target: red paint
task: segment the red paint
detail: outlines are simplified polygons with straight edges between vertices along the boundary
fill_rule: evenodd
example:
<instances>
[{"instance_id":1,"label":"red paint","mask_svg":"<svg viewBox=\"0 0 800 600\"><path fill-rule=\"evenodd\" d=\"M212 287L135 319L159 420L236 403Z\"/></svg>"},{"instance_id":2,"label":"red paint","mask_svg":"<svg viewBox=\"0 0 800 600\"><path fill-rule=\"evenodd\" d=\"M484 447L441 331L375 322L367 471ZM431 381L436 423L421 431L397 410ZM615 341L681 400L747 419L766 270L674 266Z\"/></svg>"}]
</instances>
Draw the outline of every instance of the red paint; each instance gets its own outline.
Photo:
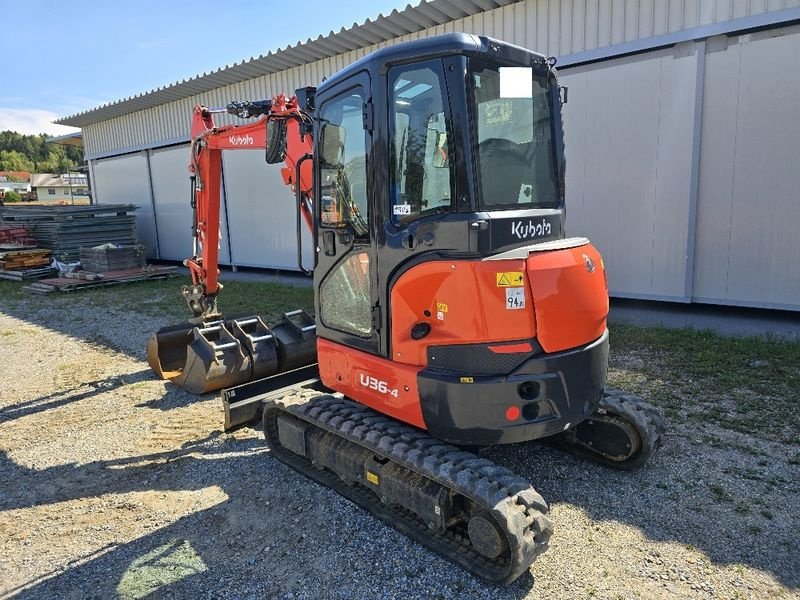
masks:
<instances>
[{"instance_id":1,"label":"red paint","mask_svg":"<svg viewBox=\"0 0 800 600\"><path fill-rule=\"evenodd\" d=\"M417 374L422 369L418 367L401 364L348 347L319 337L317 341L318 360L321 380L325 386L340 392L352 399L399 420L424 429L426 428L422 414L417 385Z\"/></svg>"},{"instance_id":2,"label":"red paint","mask_svg":"<svg viewBox=\"0 0 800 600\"><path fill-rule=\"evenodd\" d=\"M197 216L195 224L198 242L202 249L200 256L194 256L186 261L194 285L202 285L205 294L216 294L219 290L218 252L220 235L220 208L221 154L222 150L251 149L266 149L266 125L269 120L278 119L287 120L287 131L286 166L281 169L284 182L293 189L299 184L306 199L299 208L309 229L313 229L311 201L312 183L312 161L308 160L300 165L300 182L295 182L295 167L300 158L314 149L311 134L300 135L300 123L303 116L299 109L296 97L288 98L282 94L273 98L270 113L254 122L241 125L216 126L212 115L205 106L195 106L191 126L192 143L189 170L197 179Z\"/></svg>"},{"instance_id":3,"label":"red paint","mask_svg":"<svg viewBox=\"0 0 800 600\"><path fill-rule=\"evenodd\" d=\"M427 348L431 346L457 344L488 343L497 344L516 343L536 336L536 325L532 308L533 300L529 286L524 285L525 309L508 310L506 304L506 288L497 285L497 273L502 272L526 272L525 258L493 261L470 260L432 261L413 266L401 275L391 290L391 339L392 359L396 362L420 366L427 365ZM419 340L412 339L411 330L419 321L431 325L431 333Z\"/></svg>"},{"instance_id":4,"label":"red paint","mask_svg":"<svg viewBox=\"0 0 800 600\"><path fill-rule=\"evenodd\" d=\"M493 345L488 347L491 352L498 354L531 353L533 349L530 343L525 342L525 343L510 344L504 345Z\"/></svg>"},{"instance_id":5,"label":"red paint","mask_svg":"<svg viewBox=\"0 0 800 600\"><path fill-rule=\"evenodd\" d=\"M600 254L590 243L579 247L545 252L532 252L527 259L527 272L529 285L532 293L537 329L537 339L545 351L549 353L570 349L592 342L601 336L605 330L609 304L603 263Z\"/></svg>"},{"instance_id":6,"label":"red paint","mask_svg":"<svg viewBox=\"0 0 800 600\"><path fill-rule=\"evenodd\" d=\"M507 408L505 415L508 421L514 421L519 418L521 413L520 409L516 406L511 406Z\"/></svg>"}]
</instances>

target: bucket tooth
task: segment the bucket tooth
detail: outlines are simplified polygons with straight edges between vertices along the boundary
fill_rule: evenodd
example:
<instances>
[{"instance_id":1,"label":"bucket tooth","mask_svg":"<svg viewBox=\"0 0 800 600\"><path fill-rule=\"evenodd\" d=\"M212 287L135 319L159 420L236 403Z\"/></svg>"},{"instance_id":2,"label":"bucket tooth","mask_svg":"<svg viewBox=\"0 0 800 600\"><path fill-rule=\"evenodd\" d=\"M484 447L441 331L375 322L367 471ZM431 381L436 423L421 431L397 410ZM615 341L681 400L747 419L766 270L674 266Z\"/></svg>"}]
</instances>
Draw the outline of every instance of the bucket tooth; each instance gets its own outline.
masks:
<instances>
[{"instance_id":1,"label":"bucket tooth","mask_svg":"<svg viewBox=\"0 0 800 600\"><path fill-rule=\"evenodd\" d=\"M241 343L244 349L250 356L252 363L252 379L259 379L276 374L278 370L277 343L272 332L259 316L252 316L243 318L230 320L227 324L234 337Z\"/></svg>"},{"instance_id":2,"label":"bucket tooth","mask_svg":"<svg viewBox=\"0 0 800 600\"><path fill-rule=\"evenodd\" d=\"M172 380L176 385L192 393L200 394L239 384L249 380L252 374L252 362L248 353L244 351L241 344L222 323L209 326L192 328L193 341L186 347L185 368Z\"/></svg>"}]
</instances>

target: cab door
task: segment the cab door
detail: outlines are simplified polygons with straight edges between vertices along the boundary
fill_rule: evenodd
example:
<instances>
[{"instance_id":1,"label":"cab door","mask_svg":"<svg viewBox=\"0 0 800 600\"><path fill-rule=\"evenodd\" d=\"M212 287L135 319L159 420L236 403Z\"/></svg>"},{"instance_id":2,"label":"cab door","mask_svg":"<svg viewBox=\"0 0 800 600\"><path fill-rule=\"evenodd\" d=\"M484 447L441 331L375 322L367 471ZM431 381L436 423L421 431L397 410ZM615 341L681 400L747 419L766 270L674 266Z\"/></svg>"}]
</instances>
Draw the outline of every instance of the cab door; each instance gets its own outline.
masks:
<instances>
[{"instance_id":1,"label":"cab door","mask_svg":"<svg viewBox=\"0 0 800 600\"><path fill-rule=\"evenodd\" d=\"M318 93L316 99L314 211L316 223L317 263L314 272L317 332L320 337L373 353L378 351L378 336L376 315L377 291L375 276L375 244L370 220L374 210L371 198L370 170L372 134L369 128L370 89L368 72L362 71Z\"/></svg>"}]
</instances>

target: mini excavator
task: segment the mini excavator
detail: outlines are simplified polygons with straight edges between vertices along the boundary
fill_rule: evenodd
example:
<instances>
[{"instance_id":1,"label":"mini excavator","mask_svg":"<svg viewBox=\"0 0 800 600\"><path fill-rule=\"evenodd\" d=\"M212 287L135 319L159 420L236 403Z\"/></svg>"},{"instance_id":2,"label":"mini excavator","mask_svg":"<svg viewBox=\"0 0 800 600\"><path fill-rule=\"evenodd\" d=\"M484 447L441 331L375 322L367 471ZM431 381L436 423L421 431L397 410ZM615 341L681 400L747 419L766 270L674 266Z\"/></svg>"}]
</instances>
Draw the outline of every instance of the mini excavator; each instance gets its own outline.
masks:
<instances>
[{"instance_id":1,"label":"mini excavator","mask_svg":"<svg viewBox=\"0 0 800 600\"><path fill-rule=\"evenodd\" d=\"M494 39L465 34L451 34L385 47L360 59L313 88L269 100L231 103L225 108L195 107L191 131L191 201L194 212L194 255L186 261L192 280L182 291L193 314L191 321L159 330L148 345L148 359L156 374L198 394L222 388L227 428L260 416L271 455L353 501L419 542L487 580L506 584L516 579L548 545L552 530L547 504L528 482L474 452L481 447L549 438L560 447L613 468L633 469L645 462L660 442L665 424L656 409L638 397L606 388L609 346L607 281L603 258L585 237L565 237L565 166L561 108L567 92L558 83L554 59ZM263 149L267 164L283 163L282 178L295 193L298 267L304 272L301 228L306 225L312 234L315 317L294 310L270 327L260 316L228 318L218 313L221 152L235 149ZM257 120L241 125L215 126L213 114L222 112Z\"/></svg>"}]
</instances>

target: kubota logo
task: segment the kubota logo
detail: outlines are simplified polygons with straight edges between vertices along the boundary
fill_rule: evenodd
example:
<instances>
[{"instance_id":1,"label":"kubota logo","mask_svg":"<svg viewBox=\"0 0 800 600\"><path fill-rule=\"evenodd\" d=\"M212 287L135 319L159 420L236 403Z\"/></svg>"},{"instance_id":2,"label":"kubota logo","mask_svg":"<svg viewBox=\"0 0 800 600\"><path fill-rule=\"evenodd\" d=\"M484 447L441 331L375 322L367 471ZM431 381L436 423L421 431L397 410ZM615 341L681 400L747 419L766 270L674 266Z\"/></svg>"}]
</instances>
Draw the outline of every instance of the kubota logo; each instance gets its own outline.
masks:
<instances>
[{"instance_id":1,"label":"kubota logo","mask_svg":"<svg viewBox=\"0 0 800 600\"><path fill-rule=\"evenodd\" d=\"M248 134L249 135L231 135L229 138L229 143L234 146L254 145L254 138Z\"/></svg>"},{"instance_id":2,"label":"kubota logo","mask_svg":"<svg viewBox=\"0 0 800 600\"><path fill-rule=\"evenodd\" d=\"M519 239L528 239L546 236L551 234L552 230L551 222L544 218L538 222L533 220L523 221L514 221L511 225L511 233Z\"/></svg>"}]
</instances>

